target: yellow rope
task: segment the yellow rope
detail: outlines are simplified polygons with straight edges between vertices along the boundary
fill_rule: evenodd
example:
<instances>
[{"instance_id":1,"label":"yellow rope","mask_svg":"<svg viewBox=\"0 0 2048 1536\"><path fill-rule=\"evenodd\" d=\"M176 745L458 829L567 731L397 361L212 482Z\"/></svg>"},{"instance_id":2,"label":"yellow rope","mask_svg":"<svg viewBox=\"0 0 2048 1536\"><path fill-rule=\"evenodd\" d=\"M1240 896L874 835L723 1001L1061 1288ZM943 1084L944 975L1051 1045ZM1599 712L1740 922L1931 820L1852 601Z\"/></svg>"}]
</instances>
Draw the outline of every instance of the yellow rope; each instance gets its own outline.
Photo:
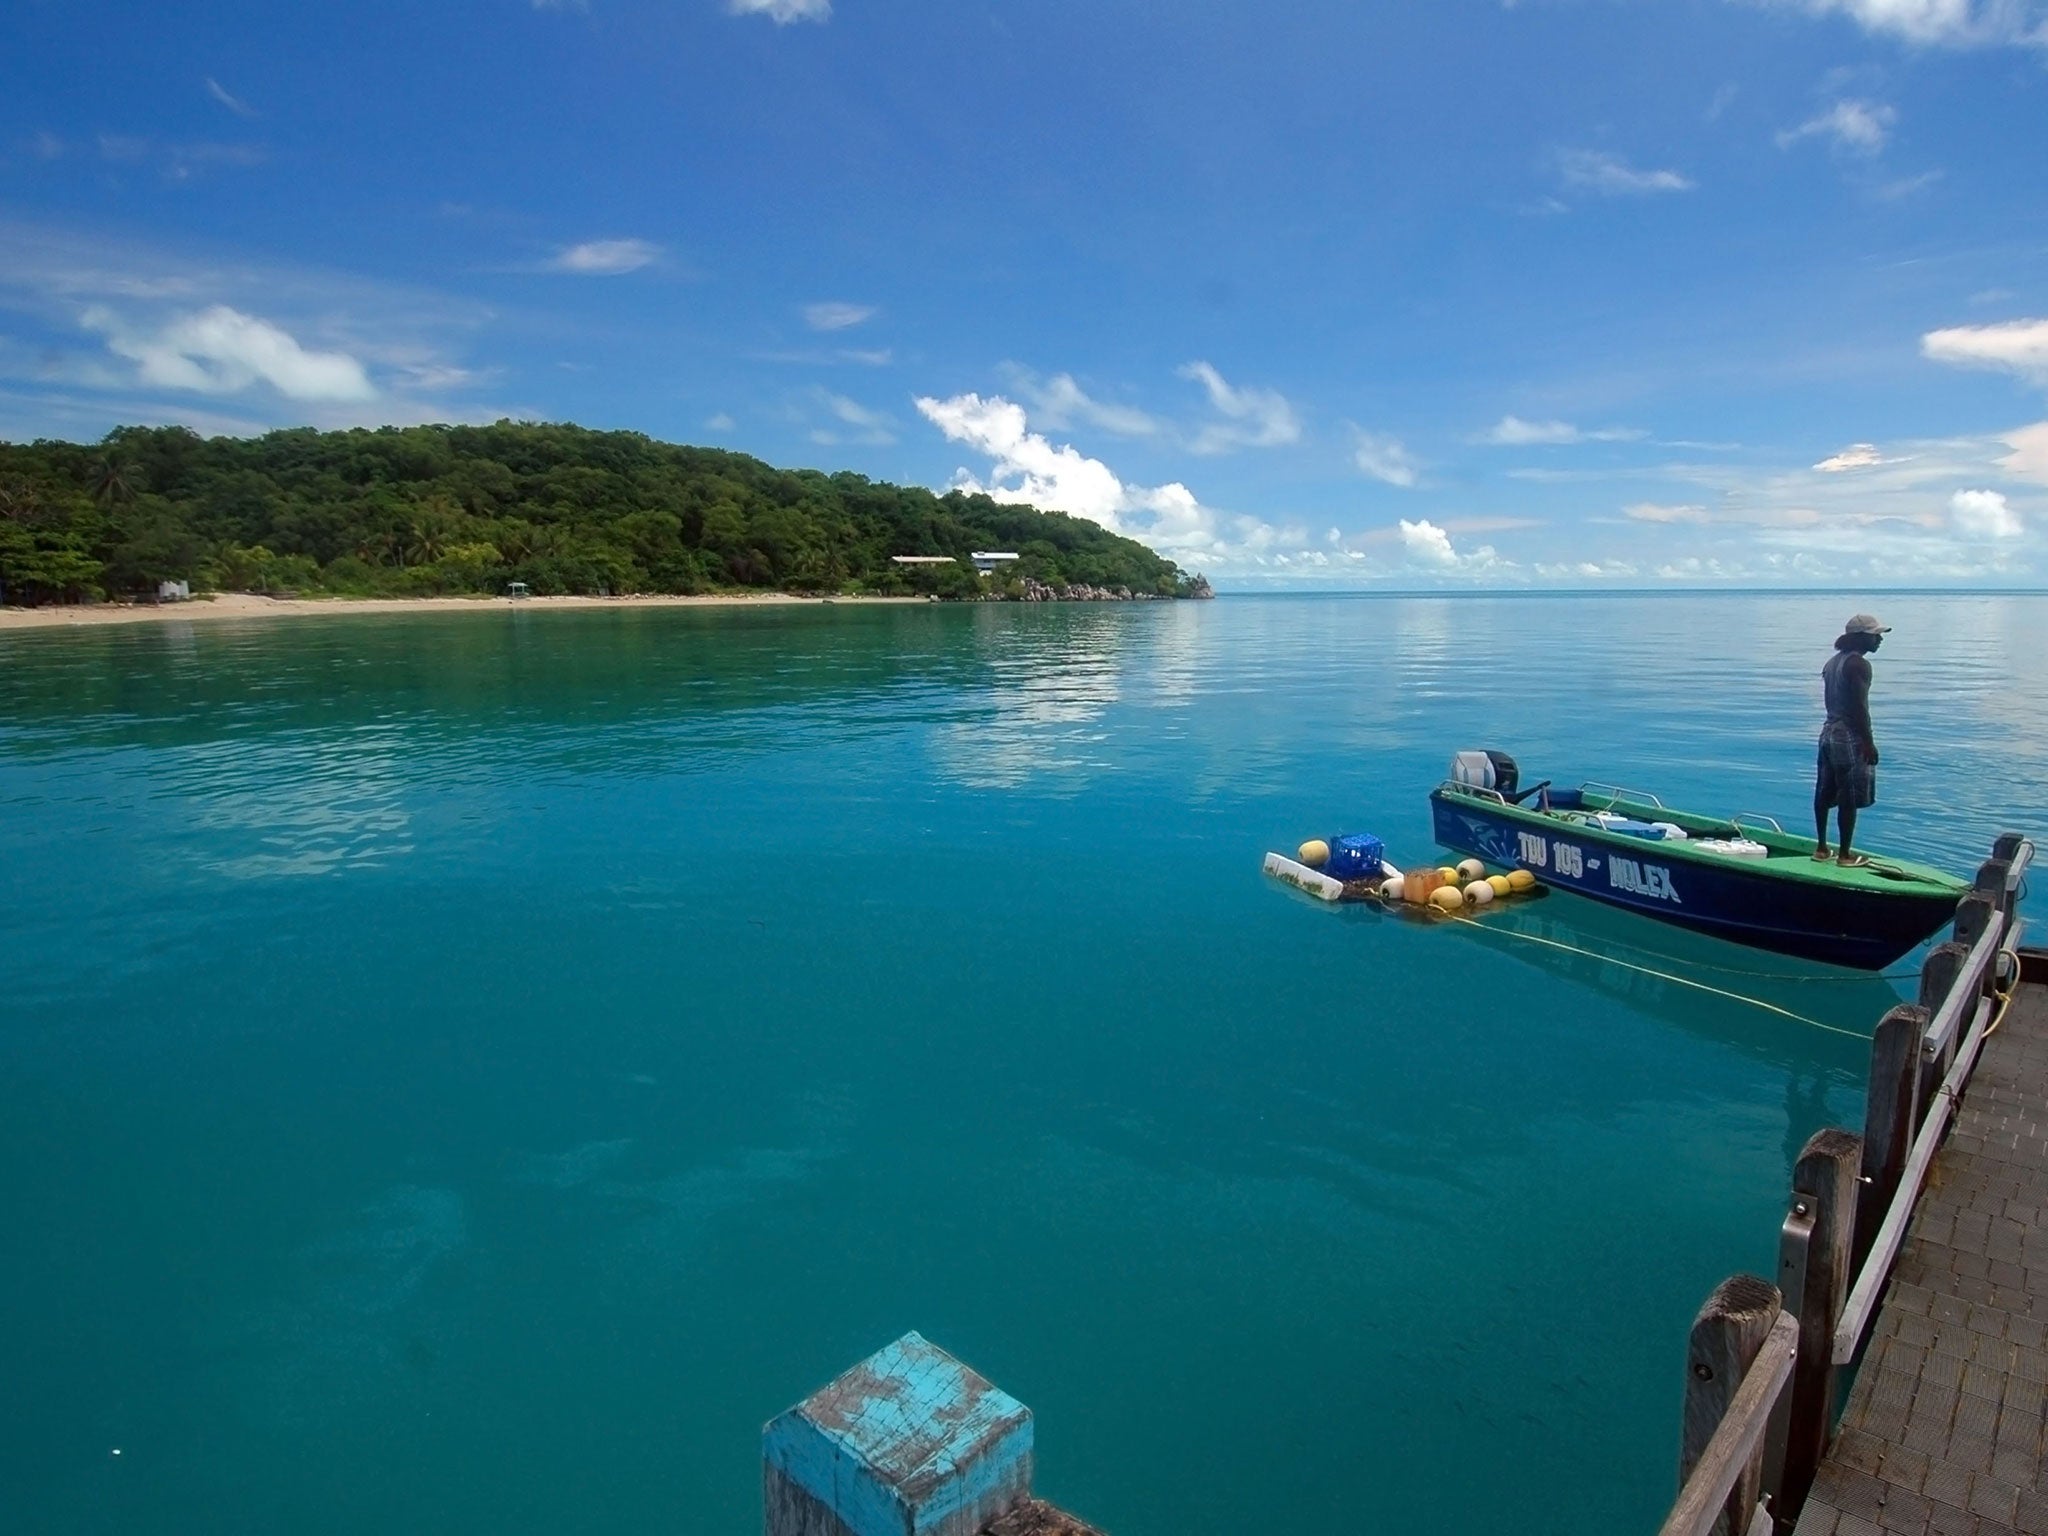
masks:
<instances>
[{"instance_id":1,"label":"yellow rope","mask_svg":"<svg viewBox=\"0 0 2048 1536\"><path fill-rule=\"evenodd\" d=\"M1857 1032L1801 1015L1771 1003L1678 975L1649 968L1578 946L1505 927L1495 928L1459 914L1448 914L1456 921L1489 932L1499 932L1518 939L1591 958L1597 961L1701 991L1761 1009L1821 1030L1863 1040L1869 1038Z\"/></svg>"},{"instance_id":2,"label":"yellow rope","mask_svg":"<svg viewBox=\"0 0 2048 1536\"><path fill-rule=\"evenodd\" d=\"M1983 1039L1987 1042L2003 1022L2017 989L2018 978L2016 974L2012 983L2001 989L1994 980L1992 994L1997 1000L1997 1007L1986 1028Z\"/></svg>"}]
</instances>

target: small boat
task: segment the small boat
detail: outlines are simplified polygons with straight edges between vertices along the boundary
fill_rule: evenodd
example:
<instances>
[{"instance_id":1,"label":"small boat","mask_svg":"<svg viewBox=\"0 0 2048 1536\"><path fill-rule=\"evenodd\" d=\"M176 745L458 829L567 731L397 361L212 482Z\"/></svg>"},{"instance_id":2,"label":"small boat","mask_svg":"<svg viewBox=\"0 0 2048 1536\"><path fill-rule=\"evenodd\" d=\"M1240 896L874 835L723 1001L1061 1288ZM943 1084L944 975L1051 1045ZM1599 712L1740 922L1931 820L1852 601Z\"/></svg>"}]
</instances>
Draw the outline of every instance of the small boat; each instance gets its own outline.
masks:
<instances>
[{"instance_id":1,"label":"small boat","mask_svg":"<svg viewBox=\"0 0 2048 1536\"><path fill-rule=\"evenodd\" d=\"M1430 794L1437 843L1500 867L1527 869L1547 885L1705 934L1762 949L1856 969L1883 970L1950 923L1968 884L1930 866L1877 855L1853 866L1814 859L1814 839L1786 832L1775 820L1763 816L1713 817L1670 808L1653 795L1596 782L1555 790L1547 781L1522 791L1513 759L1498 753L1459 753L1449 778Z\"/></svg>"}]
</instances>

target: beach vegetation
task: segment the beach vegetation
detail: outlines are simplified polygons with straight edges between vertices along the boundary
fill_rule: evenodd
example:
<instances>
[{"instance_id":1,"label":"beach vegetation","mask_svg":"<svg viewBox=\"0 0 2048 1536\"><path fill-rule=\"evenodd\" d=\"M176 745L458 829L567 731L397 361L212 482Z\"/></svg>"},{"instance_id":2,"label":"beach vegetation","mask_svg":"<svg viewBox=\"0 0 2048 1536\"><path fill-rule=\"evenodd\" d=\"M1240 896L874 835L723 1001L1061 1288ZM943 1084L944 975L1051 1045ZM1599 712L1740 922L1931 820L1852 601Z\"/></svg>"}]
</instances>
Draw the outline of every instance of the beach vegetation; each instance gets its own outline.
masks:
<instances>
[{"instance_id":1,"label":"beach vegetation","mask_svg":"<svg viewBox=\"0 0 2048 1536\"><path fill-rule=\"evenodd\" d=\"M99 444L0 442L0 601L34 604L151 595L163 581L188 581L194 589L346 596L500 595L515 581L537 594L707 593L750 590L969 598L1020 594L1027 581L1054 587L1082 584L1150 596L1186 595L1192 582L1172 561L1091 521L959 491L941 494L846 473L780 469L744 454L568 425L502 421L494 425L279 431L255 438L202 437L183 427L120 427ZM1021 559L989 579L976 576L968 556L986 548L1017 552ZM952 555L952 565L895 566L893 555Z\"/></svg>"}]
</instances>

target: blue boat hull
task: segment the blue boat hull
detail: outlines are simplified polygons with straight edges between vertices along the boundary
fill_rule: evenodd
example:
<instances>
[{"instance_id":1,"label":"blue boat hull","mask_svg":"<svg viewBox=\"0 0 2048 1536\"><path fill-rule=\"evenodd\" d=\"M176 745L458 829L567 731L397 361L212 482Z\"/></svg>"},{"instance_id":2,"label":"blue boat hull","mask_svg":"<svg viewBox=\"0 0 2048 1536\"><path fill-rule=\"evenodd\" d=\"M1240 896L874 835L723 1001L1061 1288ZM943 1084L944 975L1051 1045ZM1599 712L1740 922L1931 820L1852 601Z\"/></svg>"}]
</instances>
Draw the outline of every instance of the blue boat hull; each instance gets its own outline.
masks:
<instances>
[{"instance_id":1,"label":"blue boat hull","mask_svg":"<svg viewBox=\"0 0 2048 1536\"><path fill-rule=\"evenodd\" d=\"M1955 915L1956 897L1931 893L1859 891L1775 876L1744 860L1662 855L1657 843L1587 827L1531 827L1528 820L1473 796L1431 794L1436 842L1499 868L1526 868L1548 886L1735 943L1855 969L1883 970L1930 937Z\"/></svg>"}]
</instances>

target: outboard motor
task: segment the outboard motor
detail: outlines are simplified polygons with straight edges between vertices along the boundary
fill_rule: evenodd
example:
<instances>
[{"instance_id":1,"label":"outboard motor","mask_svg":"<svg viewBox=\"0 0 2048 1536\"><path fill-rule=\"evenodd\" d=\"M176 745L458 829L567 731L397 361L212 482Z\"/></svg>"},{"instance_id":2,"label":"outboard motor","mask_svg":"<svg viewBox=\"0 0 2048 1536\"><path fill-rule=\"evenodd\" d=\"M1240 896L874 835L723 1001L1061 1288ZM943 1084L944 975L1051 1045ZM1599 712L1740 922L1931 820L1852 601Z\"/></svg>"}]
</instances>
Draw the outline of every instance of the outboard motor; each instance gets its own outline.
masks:
<instances>
[{"instance_id":1,"label":"outboard motor","mask_svg":"<svg viewBox=\"0 0 2048 1536\"><path fill-rule=\"evenodd\" d=\"M1505 800L1514 801L1518 798L1519 772L1515 759L1506 753L1488 750L1459 751L1453 758L1451 772L1452 782L1470 787L1497 791Z\"/></svg>"}]
</instances>

